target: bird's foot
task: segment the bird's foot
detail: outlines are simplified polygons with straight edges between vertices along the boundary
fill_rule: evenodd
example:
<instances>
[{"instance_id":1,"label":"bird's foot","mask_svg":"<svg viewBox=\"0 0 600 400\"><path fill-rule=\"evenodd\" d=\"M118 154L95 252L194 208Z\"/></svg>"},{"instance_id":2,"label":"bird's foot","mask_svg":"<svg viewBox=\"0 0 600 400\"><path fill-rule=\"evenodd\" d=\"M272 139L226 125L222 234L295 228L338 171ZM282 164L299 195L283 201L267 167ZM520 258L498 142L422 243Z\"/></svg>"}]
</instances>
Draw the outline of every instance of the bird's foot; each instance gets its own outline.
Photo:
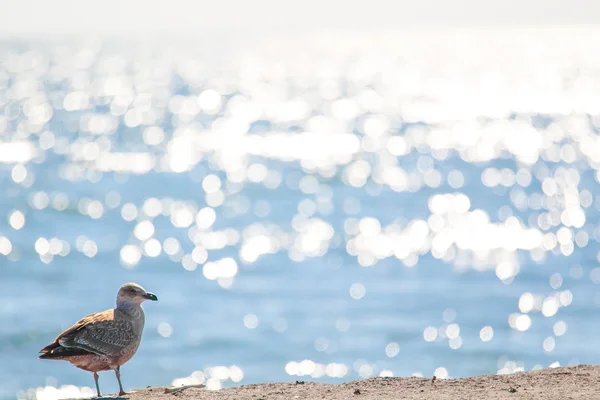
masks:
<instances>
[{"instance_id":1,"label":"bird's foot","mask_svg":"<svg viewBox=\"0 0 600 400\"><path fill-rule=\"evenodd\" d=\"M128 394L126 393L128 392L126 392L122 390L121 390L118 395L121 396Z\"/></svg>"}]
</instances>

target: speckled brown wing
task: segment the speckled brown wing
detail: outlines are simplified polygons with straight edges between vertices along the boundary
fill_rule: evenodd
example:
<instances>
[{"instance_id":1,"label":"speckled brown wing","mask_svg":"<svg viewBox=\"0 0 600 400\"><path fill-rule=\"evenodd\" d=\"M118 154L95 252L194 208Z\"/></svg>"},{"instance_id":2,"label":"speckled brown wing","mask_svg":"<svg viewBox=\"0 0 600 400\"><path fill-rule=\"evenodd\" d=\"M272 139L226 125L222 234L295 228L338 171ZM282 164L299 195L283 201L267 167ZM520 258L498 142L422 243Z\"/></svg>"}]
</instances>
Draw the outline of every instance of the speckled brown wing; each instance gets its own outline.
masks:
<instances>
[{"instance_id":1,"label":"speckled brown wing","mask_svg":"<svg viewBox=\"0 0 600 400\"><path fill-rule=\"evenodd\" d=\"M108 310L104 312L92 314L82 319L71 328L66 331L57 338L56 342L64 347L71 348L77 348L91 352L99 355L110 356L119 356L125 352L139 340L139 335L136 333L132 322L115 314L115 310Z\"/></svg>"},{"instance_id":2,"label":"speckled brown wing","mask_svg":"<svg viewBox=\"0 0 600 400\"><path fill-rule=\"evenodd\" d=\"M47 355L54 352L57 349L61 347L60 341L67 342L74 337L80 330L84 329L88 322L95 320L97 318L103 318L99 315L109 312L111 310L108 310L102 313L95 313L87 316L78 321L72 326L58 335L52 343L40 350L40 353L44 353Z\"/></svg>"}]
</instances>

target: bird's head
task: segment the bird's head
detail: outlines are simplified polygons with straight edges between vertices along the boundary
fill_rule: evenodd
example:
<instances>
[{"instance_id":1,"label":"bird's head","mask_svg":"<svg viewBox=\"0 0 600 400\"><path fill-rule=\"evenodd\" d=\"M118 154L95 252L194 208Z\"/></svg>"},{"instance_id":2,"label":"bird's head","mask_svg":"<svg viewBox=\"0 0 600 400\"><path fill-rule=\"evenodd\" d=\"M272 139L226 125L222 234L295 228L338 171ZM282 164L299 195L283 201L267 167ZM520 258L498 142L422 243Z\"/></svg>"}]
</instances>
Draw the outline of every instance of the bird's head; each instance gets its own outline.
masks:
<instances>
[{"instance_id":1,"label":"bird's head","mask_svg":"<svg viewBox=\"0 0 600 400\"><path fill-rule=\"evenodd\" d=\"M147 291L141 286L135 283L126 283L120 287L117 297L117 303L129 303L140 304L147 300L156 301L158 300L156 295Z\"/></svg>"}]
</instances>

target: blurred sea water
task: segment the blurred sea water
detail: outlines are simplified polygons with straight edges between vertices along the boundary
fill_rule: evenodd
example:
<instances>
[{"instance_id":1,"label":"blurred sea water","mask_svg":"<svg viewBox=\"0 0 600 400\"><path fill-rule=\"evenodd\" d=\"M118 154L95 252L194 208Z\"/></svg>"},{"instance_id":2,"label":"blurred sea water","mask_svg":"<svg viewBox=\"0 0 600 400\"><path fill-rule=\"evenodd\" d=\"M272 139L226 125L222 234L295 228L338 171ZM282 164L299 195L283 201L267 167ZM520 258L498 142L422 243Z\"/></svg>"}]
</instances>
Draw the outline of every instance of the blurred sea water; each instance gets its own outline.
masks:
<instances>
[{"instance_id":1,"label":"blurred sea water","mask_svg":"<svg viewBox=\"0 0 600 400\"><path fill-rule=\"evenodd\" d=\"M134 280L159 296L159 303L146 304L146 329L138 354L121 369L125 389L206 381L211 389L247 383L301 379L335 382L378 376L464 377L600 361L598 244L600 240L598 183L600 176L600 36L595 28L576 30L450 32L274 38L249 45L178 43L3 40L0 50L0 399L92 396L93 376L64 362L38 361L37 351L85 314L113 307L119 285ZM100 382L105 394L118 391L114 373L101 373Z\"/></svg>"}]
</instances>

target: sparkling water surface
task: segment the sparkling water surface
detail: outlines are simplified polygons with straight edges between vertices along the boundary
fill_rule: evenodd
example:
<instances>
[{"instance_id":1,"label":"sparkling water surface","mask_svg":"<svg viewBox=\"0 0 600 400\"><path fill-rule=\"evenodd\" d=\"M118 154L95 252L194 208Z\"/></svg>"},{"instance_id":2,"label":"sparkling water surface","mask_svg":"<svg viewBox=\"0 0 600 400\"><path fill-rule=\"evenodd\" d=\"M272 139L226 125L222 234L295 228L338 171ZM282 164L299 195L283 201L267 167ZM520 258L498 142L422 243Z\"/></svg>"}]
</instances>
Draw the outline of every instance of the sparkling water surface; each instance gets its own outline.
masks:
<instances>
[{"instance_id":1,"label":"sparkling water surface","mask_svg":"<svg viewBox=\"0 0 600 400\"><path fill-rule=\"evenodd\" d=\"M0 46L0 399L92 396L93 376L64 362L38 361L36 353L61 331L89 313L113 307L117 289L123 283L134 280L158 295L159 302L145 304L146 327L139 353L121 369L125 388L204 382L212 389L248 383L302 379L333 383L376 376L460 377L600 361L598 269L600 136L600 34L592 30L411 34L274 38L246 45L109 41L3 41ZM108 371L99 377L104 393L117 392L115 375Z\"/></svg>"}]
</instances>

